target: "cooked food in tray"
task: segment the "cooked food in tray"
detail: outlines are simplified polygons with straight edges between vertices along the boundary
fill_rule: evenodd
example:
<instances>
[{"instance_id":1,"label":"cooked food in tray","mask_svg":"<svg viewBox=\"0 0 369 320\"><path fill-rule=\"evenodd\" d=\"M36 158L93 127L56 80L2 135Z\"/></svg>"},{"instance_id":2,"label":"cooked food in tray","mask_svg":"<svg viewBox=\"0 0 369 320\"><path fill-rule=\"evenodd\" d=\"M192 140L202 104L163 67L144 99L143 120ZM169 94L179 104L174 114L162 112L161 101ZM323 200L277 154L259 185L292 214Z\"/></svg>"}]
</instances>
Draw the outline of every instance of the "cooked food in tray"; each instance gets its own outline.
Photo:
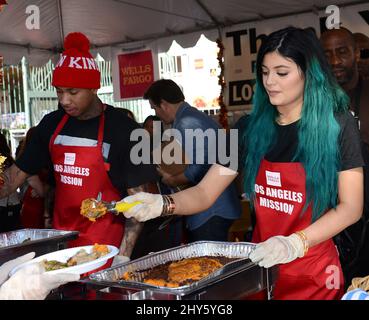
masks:
<instances>
[{"instance_id":1,"label":"cooked food in tray","mask_svg":"<svg viewBox=\"0 0 369 320\"><path fill-rule=\"evenodd\" d=\"M132 272L125 272L120 279L127 281L136 281L157 286L174 288L175 287L179 287L193 283L202 279L221 268L226 264L233 261L238 260L238 258L218 257L205 256L203 257L199 257L183 259L178 261L169 262L165 264L157 266L151 269Z\"/></svg>"},{"instance_id":2,"label":"cooked food in tray","mask_svg":"<svg viewBox=\"0 0 369 320\"><path fill-rule=\"evenodd\" d=\"M95 260L109 253L109 248L105 245L95 244L90 254L84 249L79 250L78 252L67 260L67 262L62 262L54 260L43 260L42 263L46 271L52 271L73 266Z\"/></svg>"}]
</instances>

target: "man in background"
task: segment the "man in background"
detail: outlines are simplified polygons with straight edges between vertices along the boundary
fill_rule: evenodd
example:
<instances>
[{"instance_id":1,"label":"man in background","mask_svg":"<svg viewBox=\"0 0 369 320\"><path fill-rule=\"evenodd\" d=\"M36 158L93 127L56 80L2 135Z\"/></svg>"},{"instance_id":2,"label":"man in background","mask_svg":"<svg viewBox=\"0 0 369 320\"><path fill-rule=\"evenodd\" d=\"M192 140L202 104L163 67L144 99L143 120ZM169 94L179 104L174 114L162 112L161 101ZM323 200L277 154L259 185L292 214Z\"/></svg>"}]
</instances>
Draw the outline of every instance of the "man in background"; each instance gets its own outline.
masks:
<instances>
[{"instance_id":1,"label":"man in background","mask_svg":"<svg viewBox=\"0 0 369 320\"><path fill-rule=\"evenodd\" d=\"M162 79L153 83L148 89L144 95L144 99L147 99L158 117L166 124L171 124L173 129L177 129L181 136L183 152L187 155L192 155L189 163L182 172L172 173L162 169L158 171L162 177L162 182L174 189L186 185L195 185L200 182L210 168L211 164L210 146L218 145L216 140L211 142L205 137L202 146L194 135L192 142L192 150L186 150L186 131L194 130L198 130L203 133L208 132L213 132L217 136L220 126L206 114L189 105L185 100L182 90L173 80ZM237 193L236 187L233 182L219 197L215 203L206 211L186 217L186 223L188 234L188 242L201 241L199 240L228 241L228 231L233 222L241 216L241 205ZM201 164L196 156L202 151L203 157Z\"/></svg>"},{"instance_id":2,"label":"man in background","mask_svg":"<svg viewBox=\"0 0 369 320\"><path fill-rule=\"evenodd\" d=\"M353 277L369 275L369 232L366 232L369 218L369 111L369 80L365 80L359 72L360 50L356 43L355 38L351 31L343 27L339 29L328 30L321 35L321 43L326 55L327 59L338 82L350 98L350 111L357 118L360 131L363 157L365 162L364 173L364 211L362 217L359 221L342 232L336 238L336 243L340 252L340 257L346 280L346 285L349 285Z\"/></svg>"}]
</instances>

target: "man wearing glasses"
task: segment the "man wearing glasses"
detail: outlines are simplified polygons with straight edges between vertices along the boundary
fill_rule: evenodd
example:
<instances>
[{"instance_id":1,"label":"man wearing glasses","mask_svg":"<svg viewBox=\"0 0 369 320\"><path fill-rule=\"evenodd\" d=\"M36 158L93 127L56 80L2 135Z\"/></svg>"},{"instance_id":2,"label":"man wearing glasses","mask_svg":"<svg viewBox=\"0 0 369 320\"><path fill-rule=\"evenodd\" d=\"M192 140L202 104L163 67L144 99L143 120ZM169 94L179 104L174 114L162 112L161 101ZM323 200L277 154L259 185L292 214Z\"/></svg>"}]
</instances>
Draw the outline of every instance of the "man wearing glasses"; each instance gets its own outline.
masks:
<instances>
[{"instance_id":1,"label":"man wearing glasses","mask_svg":"<svg viewBox=\"0 0 369 320\"><path fill-rule=\"evenodd\" d=\"M331 65L332 71L338 82L350 98L350 110L358 120L362 144L363 157L365 162L364 173L364 210L362 219L342 232L336 239L336 243L340 252L340 256L347 284L349 285L353 277L364 276L369 275L369 229L367 232L369 221L369 79L365 79L359 72L359 61L368 61L368 47L359 47L352 32L342 27L338 29L327 30L322 34L320 39L327 58L328 63Z\"/></svg>"}]
</instances>

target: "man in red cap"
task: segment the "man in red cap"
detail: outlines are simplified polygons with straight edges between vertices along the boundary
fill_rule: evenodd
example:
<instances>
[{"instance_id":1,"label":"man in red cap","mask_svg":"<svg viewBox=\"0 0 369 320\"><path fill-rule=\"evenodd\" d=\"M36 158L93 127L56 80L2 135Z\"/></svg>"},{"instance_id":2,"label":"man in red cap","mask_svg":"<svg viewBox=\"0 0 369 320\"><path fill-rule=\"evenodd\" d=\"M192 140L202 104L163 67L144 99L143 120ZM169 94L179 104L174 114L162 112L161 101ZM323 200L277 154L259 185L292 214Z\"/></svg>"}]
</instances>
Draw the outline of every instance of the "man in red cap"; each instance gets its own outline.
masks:
<instances>
[{"instance_id":1,"label":"man in red cap","mask_svg":"<svg viewBox=\"0 0 369 320\"><path fill-rule=\"evenodd\" d=\"M141 228L138 222L131 219L124 221L123 216L106 215L93 223L79 214L81 203L84 199L97 197L98 193L102 192L102 200L109 201L122 199L126 194L132 194L145 189L146 183L156 180L156 172L151 165L134 165L130 159L130 151L134 144L130 139L131 132L140 127L137 123L113 107L102 103L96 94L100 84L100 73L97 65L89 51L89 40L82 33L71 33L65 39L63 52L54 70L52 83L56 90L61 108L45 116L37 126L31 140L22 155L4 176L5 182L0 191L1 198L21 185L29 175L35 174L45 167L49 167L54 172L55 182L55 200L53 220L53 227L57 229L79 231L79 238L71 243L71 246L91 245L95 243L108 244L120 247L120 256L114 261L123 261L123 256L130 256L134 244Z\"/></svg>"}]
</instances>

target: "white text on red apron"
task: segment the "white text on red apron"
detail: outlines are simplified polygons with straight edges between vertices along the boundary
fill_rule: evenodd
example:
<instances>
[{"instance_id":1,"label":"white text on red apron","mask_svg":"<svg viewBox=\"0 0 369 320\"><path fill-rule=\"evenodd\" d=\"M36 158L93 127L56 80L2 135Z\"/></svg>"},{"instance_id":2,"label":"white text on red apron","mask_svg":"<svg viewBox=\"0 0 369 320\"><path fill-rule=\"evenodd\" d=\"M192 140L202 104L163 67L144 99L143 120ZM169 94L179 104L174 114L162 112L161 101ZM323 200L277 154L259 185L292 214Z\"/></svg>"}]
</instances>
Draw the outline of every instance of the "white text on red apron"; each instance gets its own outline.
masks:
<instances>
[{"instance_id":1,"label":"white text on red apron","mask_svg":"<svg viewBox=\"0 0 369 320\"><path fill-rule=\"evenodd\" d=\"M259 206L264 207L291 215L294 209L294 204L286 202L282 200L286 200L292 202L302 203L303 199L303 195L301 192L297 192L289 190L286 190L278 188L274 188L255 184L255 193L259 194Z\"/></svg>"},{"instance_id":2,"label":"white text on red apron","mask_svg":"<svg viewBox=\"0 0 369 320\"><path fill-rule=\"evenodd\" d=\"M54 164L54 170L59 173L60 173L60 181L64 184L79 186L83 186L83 179L79 177L74 177L77 176L89 176L90 172L89 168L78 167L74 166L64 165L58 164ZM67 175L63 175L62 173L69 174ZM74 175L72 176L69 175Z\"/></svg>"}]
</instances>

